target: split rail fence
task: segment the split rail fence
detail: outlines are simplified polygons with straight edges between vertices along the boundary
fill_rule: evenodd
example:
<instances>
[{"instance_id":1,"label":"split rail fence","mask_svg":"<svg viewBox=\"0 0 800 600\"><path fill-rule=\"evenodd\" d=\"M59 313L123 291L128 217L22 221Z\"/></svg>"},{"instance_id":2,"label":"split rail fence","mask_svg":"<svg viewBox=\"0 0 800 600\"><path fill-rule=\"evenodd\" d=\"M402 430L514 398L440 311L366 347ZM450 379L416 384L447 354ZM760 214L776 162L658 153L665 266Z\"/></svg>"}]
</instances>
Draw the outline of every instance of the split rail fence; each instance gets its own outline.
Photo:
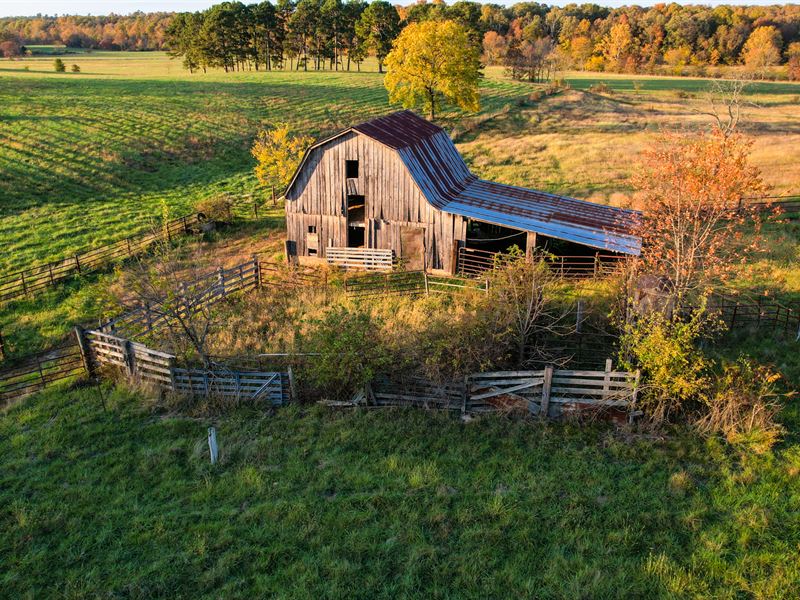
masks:
<instances>
[{"instance_id":1,"label":"split rail fence","mask_svg":"<svg viewBox=\"0 0 800 600\"><path fill-rule=\"evenodd\" d=\"M143 252L157 241L170 240L175 237L189 233L198 221L196 214L177 218L166 223L155 231L127 237L119 241L101 246L66 258L5 275L0 276L0 303L23 297L31 297L50 287L76 276L93 272L115 261L135 256Z\"/></svg>"},{"instance_id":2,"label":"split rail fence","mask_svg":"<svg viewBox=\"0 0 800 600\"><path fill-rule=\"evenodd\" d=\"M376 379L353 397L352 404L380 406L406 406L474 413L523 411L544 417L555 417L588 409L613 410L619 413L633 413L638 393L639 372L613 371L611 361L607 359L605 370L584 370L558 369L548 366L541 370L488 372L469 375L462 380L440 383L416 376L394 381L388 378Z\"/></svg>"}]
</instances>

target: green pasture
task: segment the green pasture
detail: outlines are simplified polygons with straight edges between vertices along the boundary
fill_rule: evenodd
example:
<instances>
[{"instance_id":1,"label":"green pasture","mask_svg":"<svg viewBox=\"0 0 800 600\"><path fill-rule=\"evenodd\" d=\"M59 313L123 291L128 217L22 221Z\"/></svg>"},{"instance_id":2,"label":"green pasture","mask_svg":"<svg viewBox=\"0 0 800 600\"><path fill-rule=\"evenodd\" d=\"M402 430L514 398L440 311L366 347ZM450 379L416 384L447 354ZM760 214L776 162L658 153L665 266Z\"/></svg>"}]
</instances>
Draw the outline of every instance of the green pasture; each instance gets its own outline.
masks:
<instances>
[{"instance_id":1,"label":"green pasture","mask_svg":"<svg viewBox=\"0 0 800 600\"><path fill-rule=\"evenodd\" d=\"M794 598L800 595L800 514L800 455L796 444L765 455L741 455L714 440L706 442L674 431L667 439L616 434L602 426L540 425L489 417L465 424L445 415L421 411L366 411L333 413L320 409L287 408L270 417L247 408L217 419L176 418L143 408L143 398L118 389L104 389L105 413L96 387L72 391L52 390L16 408L1 418L0 510L0 586L7 597L216 598L220 597L355 598ZM217 426L221 462L209 465L205 430L210 423Z\"/></svg>"}]
</instances>

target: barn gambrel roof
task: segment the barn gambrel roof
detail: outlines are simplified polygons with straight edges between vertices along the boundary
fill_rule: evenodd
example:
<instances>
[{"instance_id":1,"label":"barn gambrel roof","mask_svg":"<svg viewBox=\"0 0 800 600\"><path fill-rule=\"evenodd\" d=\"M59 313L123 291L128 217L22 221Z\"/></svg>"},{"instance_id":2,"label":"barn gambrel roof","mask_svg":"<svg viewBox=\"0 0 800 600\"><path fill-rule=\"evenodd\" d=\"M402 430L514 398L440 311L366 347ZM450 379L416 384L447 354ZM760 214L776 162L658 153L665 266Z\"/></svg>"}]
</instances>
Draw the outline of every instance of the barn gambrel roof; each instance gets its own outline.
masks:
<instances>
[{"instance_id":1,"label":"barn gambrel roof","mask_svg":"<svg viewBox=\"0 0 800 600\"><path fill-rule=\"evenodd\" d=\"M595 248L635 255L641 252L641 238L635 233L640 214L636 211L613 207L530 189L481 180L472 174L447 134L443 129L409 111L400 111L359 124L317 142L307 151L286 190L287 195L303 169L312 150L351 132L360 133L396 151L416 184L429 203L442 211L514 229L536 232L554 238L574 242Z\"/></svg>"}]
</instances>

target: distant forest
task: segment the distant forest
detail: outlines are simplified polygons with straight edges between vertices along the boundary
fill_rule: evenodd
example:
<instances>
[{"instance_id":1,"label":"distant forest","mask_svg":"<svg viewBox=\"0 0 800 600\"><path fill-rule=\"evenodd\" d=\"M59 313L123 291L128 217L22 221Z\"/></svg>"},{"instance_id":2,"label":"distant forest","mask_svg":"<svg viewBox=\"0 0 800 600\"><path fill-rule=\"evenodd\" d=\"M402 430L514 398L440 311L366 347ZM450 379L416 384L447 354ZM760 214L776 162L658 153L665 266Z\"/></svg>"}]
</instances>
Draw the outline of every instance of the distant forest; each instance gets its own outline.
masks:
<instances>
[{"instance_id":1,"label":"distant forest","mask_svg":"<svg viewBox=\"0 0 800 600\"><path fill-rule=\"evenodd\" d=\"M515 77L531 79L566 68L597 71L689 73L703 75L716 66L744 64L754 70L800 80L800 5L750 6L688 6L661 4L648 8L633 6L612 9L593 4L571 4L561 8L526 1L507 7L466 1L419 3L404 7L378 0L370 4L359 0L279 0L277 4L225 2L198 13L137 13L127 16L82 17L74 16L0 19L0 52L10 57L23 51L25 44L64 44L70 47L115 50L167 50L181 58L188 69L222 68L227 71L245 69L357 69L367 55L376 55L380 64L402 27L409 22L441 18L456 20L469 30L476 44L482 44L484 63L506 65ZM786 64L788 68L777 70L772 67Z\"/></svg>"}]
</instances>

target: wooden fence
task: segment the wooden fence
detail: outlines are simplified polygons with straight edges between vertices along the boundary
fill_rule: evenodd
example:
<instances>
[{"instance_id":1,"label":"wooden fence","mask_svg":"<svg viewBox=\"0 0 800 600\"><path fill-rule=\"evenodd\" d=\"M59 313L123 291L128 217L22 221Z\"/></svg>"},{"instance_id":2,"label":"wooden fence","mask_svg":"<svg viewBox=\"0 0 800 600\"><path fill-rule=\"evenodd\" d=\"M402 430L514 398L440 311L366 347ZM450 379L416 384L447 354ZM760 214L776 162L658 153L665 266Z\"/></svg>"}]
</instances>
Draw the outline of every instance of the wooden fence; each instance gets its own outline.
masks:
<instances>
[{"instance_id":1,"label":"wooden fence","mask_svg":"<svg viewBox=\"0 0 800 600\"><path fill-rule=\"evenodd\" d=\"M73 343L68 343L27 357L22 361L15 363L0 371L0 406L13 398L23 397L41 390L50 385L66 379L71 379L85 375L84 364L81 353L77 345Z\"/></svg>"},{"instance_id":2,"label":"wooden fence","mask_svg":"<svg viewBox=\"0 0 800 600\"><path fill-rule=\"evenodd\" d=\"M373 273L345 279L345 291L348 296L362 298L367 298L406 295L423 295L449 293L459 290L470 290L488 291L488 281L479 282L473 279L463 279L431 275L424 271L396 271L385 273Z\"/></svg>"},{"instance_id":3,"label":"wooden fence","mask_svg":"<svg viewBox=\"0 0 800 600\"><path fill-rule=\"evenodd\" d=\"M548 366L541 370L529 371L505 371L471 374L461 381L436 382L417 376L396 380L385 378L378 379L356 394L352 403L380 406L409 406L474 413L522 411L541 416L553 417L586 410L613 410L624 413L634 408L638 392L639 372L614 371L609 358L603 371L559 369Z\"/></svg>"},{"instance_id":4,"label":"wooden fence","mask_svg":"<svg viewBox=\"0 0 800 600\"><path fill-rule=\"evenodd\" d=\"M197 223L196 215L177 218L168 222L155 231L128 237L116 242L104 245L66 258L6 275L0 276L0 303L22 297L31 297L42 291L77 275L93 272L115 261L131 257L141 253L157 241L170 240L174 237L190 232Z\"/></svg>"},{"instance_id":5,"label":"wooden fence","mask_svg":"<svg viewBox=\"0 0 800 600\"><path fill-rule=\"evenodd\" d=\"M347 269L356 269L386 271L392 270L394 266L394 259L392 250L387 249L354 248L340 247L325 247L326 259L328 263L334 265Z\"/></svg>"},{"instance_id":6,"label":"wooden fence","mask_svg":"<svg viewBox=\"0 0 800 600\"><path fill-rule=\"evenodd\" d=\"M218 397L243 401L267 400L273 407L282 405L289 401L288 373L232 370L222 365L215 365L212 369L196 368L180 368L176 366L176 356L152 349L140 343L99 331L84 331L77 329L76 334L85 353L90 372L94 373L100 367L114 367L122 371L130 381L137 383L147 383L166 390L195 397Z\"/></svg>"},{"instance_id":7,"label":"wooden fence","mask_svg":"<svg viewBox=\"0 0 800 600\"><path fill-rule=\"evenodd\" d=\"M568 279L579 279L604 277L617 272L627 258L619 255L603 255L598 253L594 255L582 256L556 256L546 259L552 271L561 278ZM458 251L457 271L460 276L469 277L479 276L500 266L507 262L511 257L507 254L464 247L460 247Z\"/></svg>"}]
</instances>

